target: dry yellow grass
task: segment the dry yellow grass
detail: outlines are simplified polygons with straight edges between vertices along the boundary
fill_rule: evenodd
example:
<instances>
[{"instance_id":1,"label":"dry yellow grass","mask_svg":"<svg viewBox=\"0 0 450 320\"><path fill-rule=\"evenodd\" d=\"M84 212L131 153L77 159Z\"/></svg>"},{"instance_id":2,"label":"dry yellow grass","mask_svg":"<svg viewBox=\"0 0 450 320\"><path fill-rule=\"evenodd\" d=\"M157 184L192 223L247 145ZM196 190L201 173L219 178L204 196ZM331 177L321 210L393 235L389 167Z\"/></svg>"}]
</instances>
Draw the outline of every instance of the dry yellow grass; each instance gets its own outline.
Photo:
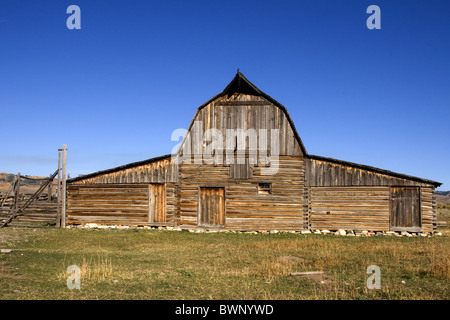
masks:
<instances>
[{"instance_id":1,"label":"dry yellow grass","mask_svg":"<svg viewBox=\"0 0 450 320\"><path fill-rule=\"evenodd\" d=\"M385 236L363 237L344 237L329 235L267 234L200 234L185 232L150 230L73 230L50 229L44 230L4 229L0 235L1 247L17 249L14 253L0 256L0 264L5 266L3 273L18 273L16 277L0 277L0 298L5 299L236 299L435 299L449 300L450 296L450 235L447 227L439 227L444 236L425 237L403 237ZM76 292L66 287L67 267L74 264L80 266L82 289ZM381 271L381 290L369 290L366 285L366 270L369 265L378 265ZM291 273L323 271L323 276L295 276Z\"/></svg>"}]
</instances>

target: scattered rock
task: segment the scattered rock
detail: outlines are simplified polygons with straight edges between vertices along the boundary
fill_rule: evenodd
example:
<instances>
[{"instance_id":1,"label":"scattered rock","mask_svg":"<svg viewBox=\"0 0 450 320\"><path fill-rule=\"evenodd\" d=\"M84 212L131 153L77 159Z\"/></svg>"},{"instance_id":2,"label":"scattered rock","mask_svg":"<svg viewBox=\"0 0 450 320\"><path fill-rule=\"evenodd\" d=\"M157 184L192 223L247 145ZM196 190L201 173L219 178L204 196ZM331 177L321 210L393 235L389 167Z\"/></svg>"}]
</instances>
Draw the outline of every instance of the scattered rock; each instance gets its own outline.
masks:
<instances>
[{"instance_id":1,"label":"scattered rock","mask_svg":"<svg viewBox=\"0 0 450 320\"><path fill-rule=\"evenodd\" d=\"M322 232L320 233L325 234L330 234L331 233L330 230L325 229L320 231Z\"/></svg>"},{"instance_id":2,"label":"scattered rock","mask_svg":"<svg viewBox=\"0 0 450 320\"><path fill-rule=\"evenodd\" d=\"M442 236L442 232L438 232L433 235L439 236Z\"/></svg>"},{"instance_id":3,"label":"scattered rock","mask_svg":"<svg viewBox=\"0 0 450 320\"><path fill-rule=\"evenodd\" d=\"M346 231L342 229L339 229L336 233L337 235L344 236L346 235Z\"/></svg>"},{"instance_id":4,"label":"scattered rock","mask_svg":"<svg viewBox=\"0 0 450 320\"><path fill-rule=\"evenodd\" d=\"M357 236L353 233L347 233L346 236Z\"/></svg>"},{"instance_id":5,"label":"scattered rock","mask_svg":"<svg viewBox=\"0 0 450 320\"><path fill-rule=\"evenodd\" d=\"M277 230L270 230L269 233L272 234L276 234L280 232Z\"/></svg>"},{"instance_id":6,"label":"scattered rock","mask_svg":"<svg viewBox=\"0 0 450 320\"><path fill-rule=\"evenodd\" d=\"M0 249L0 253L11 253L14 251L11 249Z\"/></svg>"},{"instance_id":7,"label":"scattered rock","mask_svg":"<svg viewBox=\"0 0 450 320\"><path fill-rule=\"evenodd\" d=\"M395 232L393 231L387 231L385 234L389 236L395 235Z\"/></svg>"},{"instance_id":8,"label":"scattered rock","mask_svg":"<svg viewBox=\"0 0 450 320\"><path fill-rule=\"evenodd\" d=\"M316 230L312 233L317 234L321 234L320 230Z\"/></svg>"},{"instance_id":9,"label":"scattered rock","mask_svg":"<svg viewBox=\"0 0 450 320\"><path fill-rule=\"evenodd\" d=\"M309 230L301 230L300 233L303 234L311 234L311 231Z\"/></svg>"}]
</instances>

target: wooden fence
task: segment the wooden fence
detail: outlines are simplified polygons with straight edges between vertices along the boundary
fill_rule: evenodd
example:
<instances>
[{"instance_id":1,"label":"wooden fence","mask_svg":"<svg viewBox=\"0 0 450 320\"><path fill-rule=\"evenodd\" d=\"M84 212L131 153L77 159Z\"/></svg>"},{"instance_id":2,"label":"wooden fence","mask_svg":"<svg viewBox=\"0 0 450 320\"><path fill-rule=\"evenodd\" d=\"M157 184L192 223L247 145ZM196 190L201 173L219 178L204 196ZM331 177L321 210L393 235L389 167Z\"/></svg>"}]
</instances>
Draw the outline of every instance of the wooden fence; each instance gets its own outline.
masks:
<instances>
[{"instance_id":1,"label":"wooden fence","mask_svg":"<svg viewBox=\"0 0 450 320\"><path fill-rule=\"evenodd\" d=\"M42 194L39 198L33 201L18 215L8 223L8 226L13 227L35 227L54 226L57 224L58 206L58 200L56 196L48 196L48 194ZM15 205L19 208L23 207L32 196L32 194L21 194L17 200L13 197L0 197L0 201L5 200L2 207L0 209L0 223L7 221L13 213Z\"/></svg>"}]
</instances>

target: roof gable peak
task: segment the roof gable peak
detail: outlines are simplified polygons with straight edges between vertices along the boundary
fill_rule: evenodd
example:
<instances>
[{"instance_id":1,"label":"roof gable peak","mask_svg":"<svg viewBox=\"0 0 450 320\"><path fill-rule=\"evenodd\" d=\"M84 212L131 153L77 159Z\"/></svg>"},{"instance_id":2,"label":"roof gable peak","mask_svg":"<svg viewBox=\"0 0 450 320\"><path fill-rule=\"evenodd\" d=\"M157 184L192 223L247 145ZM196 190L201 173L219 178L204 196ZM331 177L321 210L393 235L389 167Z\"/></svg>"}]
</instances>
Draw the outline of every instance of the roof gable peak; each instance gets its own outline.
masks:
<instances>
[{"instance_id":1,"label":"roof gable peak","mask_svg":"<svg viewBox=\"0 0 450 320\"><path fill-rule=\"evenodd\" d=\"M233 79L222 92L219 96L227 96L228 98L232 96L233 94L237 93L241 93L259 96L263 95L262 94L262 92L243 75L238 69L236 74L234 78Z\"/></svg>"}]
</instances>

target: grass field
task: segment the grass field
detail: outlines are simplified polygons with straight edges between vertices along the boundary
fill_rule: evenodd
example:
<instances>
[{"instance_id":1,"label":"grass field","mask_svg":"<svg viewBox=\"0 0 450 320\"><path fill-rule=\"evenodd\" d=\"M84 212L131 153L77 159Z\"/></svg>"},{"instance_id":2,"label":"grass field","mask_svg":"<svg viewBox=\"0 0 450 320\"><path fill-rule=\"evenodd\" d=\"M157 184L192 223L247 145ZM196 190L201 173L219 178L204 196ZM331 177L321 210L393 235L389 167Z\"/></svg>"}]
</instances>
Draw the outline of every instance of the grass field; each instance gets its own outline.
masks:
<instances>
[{"instance_id":1,"label":"grass field","mask_svg":"<svg viewBox=\"0 0 450 320\"><path fill-rule=\"evenodd\" d=\"M20 229L6 228L0 230L0 249L9 248L15 251L0 254L0 299L232 299L442 299L450 299L450 231L448 227L440 227L443 236L425 237L397 237L393 236L347 237L331 235L215 233L195 233L175 231L133 229L126 230L82 229ZM68 290L66 268L71 265L78 265L81 270L81 290ZM379 266L381 273L381 289L368 290L366 283L369 276L365 271L370 264ZM324 275L296 276L291 272L323 271ZM439 209L440 220L450 221L450 209Z\"/></svg>"}]
</instances>

